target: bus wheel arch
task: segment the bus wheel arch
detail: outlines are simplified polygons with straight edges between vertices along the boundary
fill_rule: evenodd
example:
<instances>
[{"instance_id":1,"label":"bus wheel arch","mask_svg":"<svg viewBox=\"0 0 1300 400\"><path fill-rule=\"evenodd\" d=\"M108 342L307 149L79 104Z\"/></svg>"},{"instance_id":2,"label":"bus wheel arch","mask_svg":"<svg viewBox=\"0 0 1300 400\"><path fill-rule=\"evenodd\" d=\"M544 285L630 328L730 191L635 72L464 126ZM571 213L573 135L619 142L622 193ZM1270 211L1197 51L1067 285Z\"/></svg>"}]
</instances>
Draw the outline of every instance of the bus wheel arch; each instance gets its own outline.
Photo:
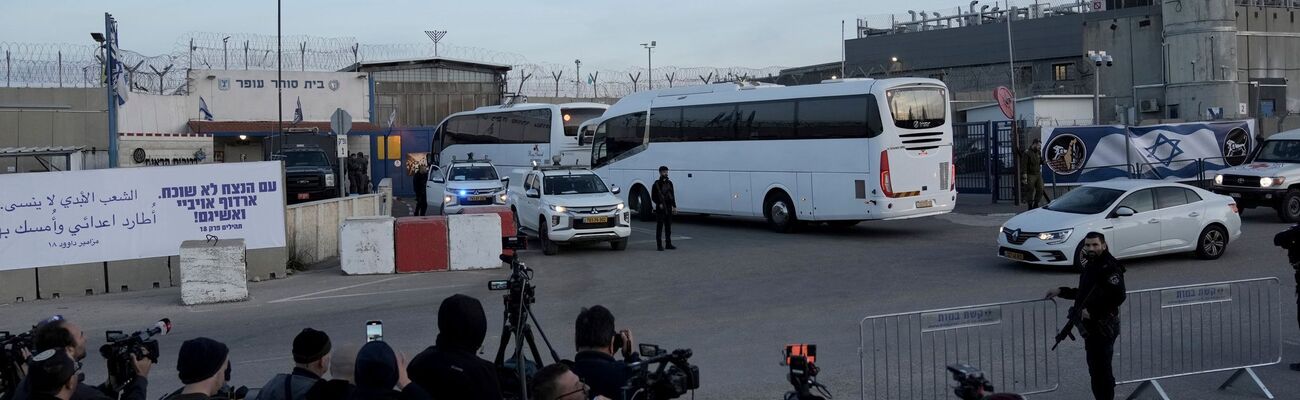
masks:
<instances>
[{"instance_id":1,"label":"bus wheel arch","mask_svg":"<svg viewBox=\"0 0 1300 400\"><path fill-rule=\"evenodd\" d=\"M653 210L653 206L648 189L640 182L633 183L628 195L628 201L629 207L636 212L639 220L645 222L654 221Z\"/></svg>"},{"instance_id":2,"label":"bus wheel arch","mask_svg":"<svg viewBox=\"0 0 1300 400\"><path fill-rule=\"evenodd\" d=\"M763 206L763 214L772 230L782 233L789 233L793 232L798 223L797 214L794 203L787 190L783 188L776 187L768 190L764 197Z\"/></svg>"}]
</instances>

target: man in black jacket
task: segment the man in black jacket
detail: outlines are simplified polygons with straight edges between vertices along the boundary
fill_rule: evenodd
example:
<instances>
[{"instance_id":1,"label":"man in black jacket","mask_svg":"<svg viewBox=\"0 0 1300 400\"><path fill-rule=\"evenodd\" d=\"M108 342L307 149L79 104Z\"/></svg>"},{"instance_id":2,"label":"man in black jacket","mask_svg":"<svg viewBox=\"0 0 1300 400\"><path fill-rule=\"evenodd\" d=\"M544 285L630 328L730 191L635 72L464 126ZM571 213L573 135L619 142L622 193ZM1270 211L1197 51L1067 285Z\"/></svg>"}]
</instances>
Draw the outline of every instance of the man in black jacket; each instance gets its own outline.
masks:
<instances>
[{"instance_id":1,"label":"man in black jacket","mask_svg":"<svg viewBox=\"0 0 1300 400\"><path fill-rule=\"evenodd\" d=\"M1115 380L1112 369L1114 344L1120 331L1119 308L1126 299L1126 290L1124 278L1125 269L1108 251L1104 235L1094 232L1086 235L1083 242L1084 268L1077 288L1063 287L1050 290L1047 295L1048 300L1058 296L1075 301L1071 311L1080 317L1079 329L1084 338L1087 364L1091 379L1091 386L1094 397L1099 400L1110 400L1114 398Z\"/></svg>"},{"instance_id":2,"label":"man in black jacket","mask_svg":"<svg viewBox=\"0 0 1300 400\"><path fill-rule=\"evenodd\" d=\"M28 378L29 385L27 398L20 398L16 400L71 400L78 384L77 373L79 369L76 364L66 352L56 349L50 349L35 355L27 365L29 373Z\"/></svg>"},{"instance_id":3,"label":"man in black jacket","mask_svg":"<svg viewBox=\"0 0 1300 400\"><path fill-rule=\"evenodd\" d=\"M33 332L33 345L38 353L51 349L61 350L78 363L86 357L86 341L84 333L79 326L58 315L39 322ZM147 357L133 359L134 376L124 383L120 383L121 393L110 393L109 382L96 388L79 382L72 396L72 400L147 400L148 376L153 364ZM26 378L14 391L14 399L26 398Z\"/></svg>"},{"instance_id":4,"label":"man in black jacket","mask_svg":"<svg viewBox=\"0 0 1300 400\"><path fill-rule=\"evenodd\" d=\"M423 216L427 214L427 198L426 187L429 176L429 167L421 165L413 175L413 187L416 197L416 201L415 216Z\"/></svg>"},{"instance_id":5,"label":"man in black jacket","mask_svg":"<svg viewBox=\"0 0 1300 400\"><path fill-rule=\"evenodd\" d=\"M496 368L492 363L478 358L476 352L481 346L486 335L487 323L481 303L472 297L456 294L444 300L440 307L438 317L439 332L436 345L429 347L414 358L407 369L411 380L427 390L433 399L487 399L498 400L502 398L501 390ZM356 374L361 375L360 363Z\"/></svg>"},{"instance_id":6,"label":"man in black jacket","mask_svg":"<svg viewBox=\"0 0 1300 400\"><path fill-rule=\"evenodd\" d=\"M651 191L652 200L657 221L656 232L656 241L658 250L662 251L666 248L670 250L677 249L671 242L671 218L677 211L677 205L675 201L675 191L674 186L668 176L668 167L662 165L659 169L660 178L653 183Z\"/></svg>"},{"instance_id":7,"label":"man in black jacket","mask_svg":"<svg viewBox=\"0 0 1300 400\"><path fill-rule=\"evenodd\" d=\"M313 386L317 385L330 370L332 345L329 336L324 332L309 328L305 328L293 340L292 351L295 367L290 374L279 374L272 378L259 392L255 400L304 400Z\"/></svg>"},{"instance_id":8,"label":"man in black jacket","mask_svg":"<svg viewBox=\"0 0 1300 400\"><path fill-rule=\"evenodd\" d=\"M633 352L633 339L630 330L616 331L614 317L608 309L599 305L581 310L575 324L575 344L578 351L574 359L573 371L592 389L590 394L616 399L626 399L623 389L635 372L626 364L639 361L639 356ZM617 352L622 352L624 362L617 361L613 355Z\"/></svg>"},{"instance_id":9,"label":"man in black jacket","mask_svg":"<svg viewBox=\"0 0 1300 400\"><path fill-rule=\"evenodd\" d=\"M1288 260L1290 265L1295 271L1295 280L1297 285L1296 294L1298 308L1300 308L1300 224L1296 224L1274 236L1274 245L1288 250ZM1300 371L1300 363L1291 363L1288 367L1293 371ZM1300 311L1297 314L1297 321L1300 322Z\"/></svg>"}]
</instances>

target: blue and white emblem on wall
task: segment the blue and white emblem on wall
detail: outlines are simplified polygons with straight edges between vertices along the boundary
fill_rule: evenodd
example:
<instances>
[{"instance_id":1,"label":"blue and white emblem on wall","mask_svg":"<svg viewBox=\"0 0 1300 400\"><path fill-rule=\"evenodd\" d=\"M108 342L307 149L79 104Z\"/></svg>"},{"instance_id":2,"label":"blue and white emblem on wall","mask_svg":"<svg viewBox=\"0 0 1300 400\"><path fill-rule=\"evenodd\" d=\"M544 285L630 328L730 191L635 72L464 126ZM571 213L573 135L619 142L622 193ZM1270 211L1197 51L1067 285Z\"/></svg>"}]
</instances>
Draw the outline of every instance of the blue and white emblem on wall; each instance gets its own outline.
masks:
<instances>
[{"instance_id":1,"label":"blue and white emblem on wall","mask_svg":"<svg viewBox=\"0 0 1300 400\"><path fill-rule=\"evenodd\" d=\"M340 82L337 80L332 80L328 82L328 86L331 91L336 91L338 90L340 86Z\"/></svg>"},{"instance_id":2,"label":"blue and white emblem on wall","mask_svg":"<svg viewBox=\"0 0 1300 400\"><path fill-rule=\"evenodd\" d=\"M226 78L223 78L218 80L218 89L222 91L226 91L230 89L230 79Z\"/></svg>"}]
</instances>

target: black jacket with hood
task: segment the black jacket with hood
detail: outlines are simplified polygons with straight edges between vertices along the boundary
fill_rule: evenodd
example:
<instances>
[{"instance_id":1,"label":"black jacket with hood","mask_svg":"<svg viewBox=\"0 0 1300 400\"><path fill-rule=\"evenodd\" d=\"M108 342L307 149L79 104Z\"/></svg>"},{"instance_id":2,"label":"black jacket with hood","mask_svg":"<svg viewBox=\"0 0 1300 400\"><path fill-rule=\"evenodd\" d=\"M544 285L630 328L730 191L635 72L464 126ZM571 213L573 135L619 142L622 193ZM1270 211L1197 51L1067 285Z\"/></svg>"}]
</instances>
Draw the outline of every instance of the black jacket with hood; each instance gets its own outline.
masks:
<instances>
[{"instance_id":1,"label":"black jacket with hood","mask_svg":"<svg viewBox=\"0 0 1300 400\"><path fill-rule=\"evenodd\" d=\"M381 341L374 341L366 344L360 349L355 366L355 388L348 398L352 400L430 400L429 394L416 383L409 384L400 391L394 389L399 381L399 372L396 354L387 344Z\"/></svg>"},{"instance_id":2,"label":"black jacket with hood","mask_svg":"<svg viewBox=\"0 0 1300 400\"><path fill-rule=\"evenodd\" d=\"M439 310L438 320L439 332L435 346L429 347L414 358L408 366L408 374L412 381L427 389L435 400L451 399L462 400L486 399L497 400L503 398L496 367L490 362L478 358L476 352L481 346L486 335L487 323L481 303L477 299L458 294L444 300Z\"/></svg>"}]
</instances>

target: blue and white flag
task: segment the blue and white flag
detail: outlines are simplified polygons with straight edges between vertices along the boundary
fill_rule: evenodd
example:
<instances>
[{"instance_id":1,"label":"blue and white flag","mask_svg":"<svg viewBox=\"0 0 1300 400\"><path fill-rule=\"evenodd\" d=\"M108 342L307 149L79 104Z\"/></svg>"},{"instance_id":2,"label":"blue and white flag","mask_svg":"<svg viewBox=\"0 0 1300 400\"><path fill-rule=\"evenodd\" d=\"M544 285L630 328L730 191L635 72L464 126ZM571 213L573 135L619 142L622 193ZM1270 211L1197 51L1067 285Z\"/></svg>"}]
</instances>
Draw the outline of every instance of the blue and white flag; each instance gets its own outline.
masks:
<instances>
[{"instance_id":1,"label":"blue and white flag","mask_svg":"<svg viewBox=\"0 0 1300 400\"><path fill-rule=\"evenodd\" d=\"M1043 128L1044 177L1052 176L1051 181L1061 184L1075 184L1136 177L1144 179L1185 180L1202 178L1204 173L1244 163L1253 148L1254 121L1227 121L1223 122L1202 122L1134 127L1116 126L1092 126Z\"/></svg>"},{"instance_id":2,"label":"blue and white flag","mask_svg":"<svg viewBox=\"0 0 1300 400\"><path fill-rule=\"evenodd\" d=\"M303 111L300 96L297 99L297 105L294 113L294 117L293 124L297 124L303 122Z\"/></svg>"},{"instance_id":3,"label":"blue and white flag","mask_svg":"<svg viewBox=\"0 0 1300 400\"><path fill-rule=\"evenodd\" d=\"M390 114L387 120L387 126L388 128L392 128L394 126L397 115L397 111L395 107Z\"/></svg>"},{"instance_id":4,"label":"blue and white flag","mask_svg":"<svg viewBox=\"0 0 1300 400\"><path fill-rule=\"evenodd\" d=\"M200 97L199 111L203 120L208 121L214 121L214 116L210 111L203 97Z\"/></svg>"},{"instance_id":5,"label":"blue and white flag","mask_svg":"<svg viewBox=\"0 0 1300 400\"><path fill-rule=\"evenodd\" d=\"M118 106L124 105L128 98L130 90L127 81L124 76L125 66L121 60L121 53L118 48L117 39L116 27L114 26L107 40L108 44L109 58L112 62L109 65L109 80Z\"/></svg>"}]
</instances>

